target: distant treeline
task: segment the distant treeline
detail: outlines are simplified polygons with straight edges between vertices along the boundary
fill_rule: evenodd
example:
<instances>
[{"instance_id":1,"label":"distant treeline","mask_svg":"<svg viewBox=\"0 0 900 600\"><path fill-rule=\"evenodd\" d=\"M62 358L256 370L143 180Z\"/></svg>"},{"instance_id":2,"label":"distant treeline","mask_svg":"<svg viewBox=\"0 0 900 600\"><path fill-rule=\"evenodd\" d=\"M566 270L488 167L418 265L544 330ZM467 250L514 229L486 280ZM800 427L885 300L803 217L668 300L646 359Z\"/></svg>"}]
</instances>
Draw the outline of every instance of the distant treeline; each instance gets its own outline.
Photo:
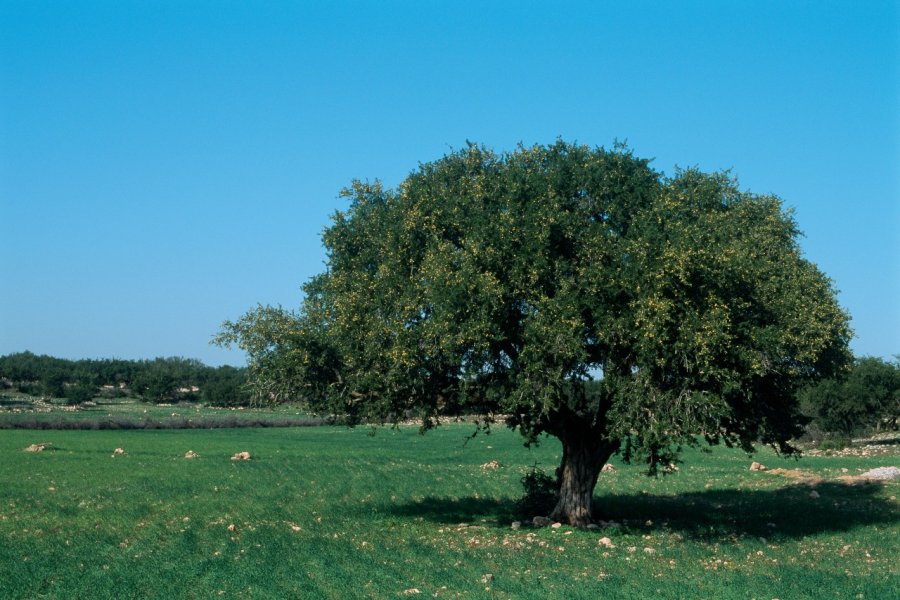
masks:
<instances>
[{"instance_id":1,"label":"distant treeline","mask_svg":"<svg viewBox=\"0 0 900 600\"><path fill-rule=\"evenodd\" d=\"M806 429L814 438L824 433L841 435L847 437L874 432L897 431L900 420L900 356L893 361L886 361L877 357L861 357L856 359L850 369L840 378L824 380L815 385L800 391L799 398L802 410L812 420Z\"/></svg>"},{"instance_id":2,"label":"distant treeline","mask_svg":"<svg viewBox=\"0 0 900 600\"><path fill-rule=\"evenodd\" d=\"M198 360L176 357L142 360L100 359L67 360L25 351L0 357L0 387L14 389L26 394L51 398L64 398L71 404L80 404L98 397L109 398L131 396L150 402L197 401L216 406L248 405L252 401L246 383L246 369L228 366L210 367Z\"/></svg>"}]
</instances>

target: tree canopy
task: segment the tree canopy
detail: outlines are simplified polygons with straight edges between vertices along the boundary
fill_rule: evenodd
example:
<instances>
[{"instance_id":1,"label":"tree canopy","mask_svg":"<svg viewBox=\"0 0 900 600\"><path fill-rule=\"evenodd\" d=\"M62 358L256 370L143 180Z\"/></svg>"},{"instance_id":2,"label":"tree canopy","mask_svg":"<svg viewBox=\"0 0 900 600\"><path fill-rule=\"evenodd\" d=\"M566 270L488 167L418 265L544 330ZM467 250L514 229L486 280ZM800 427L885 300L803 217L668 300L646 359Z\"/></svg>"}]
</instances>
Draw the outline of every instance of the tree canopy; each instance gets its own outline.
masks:
<instances>
[{"instance_id":1,"label":"tree canopy","mask_svg":"<svg viewBox=\"0 0 900 600\"><path fill-rule=\"evenodd\" d=\"M502 420L532 443L543 433L558 437L564 444L555 517L577 525L586 523L599 470L615 450L646 461L651 471L673 459L680 445L694 443L698 436L750 448L758 440L786 451L803 424L796 400L797 387L839 371L848 361L849 318L837 303L830 280L800 254L798 225L777 197L744 192L730 175L685 168L666 178L626 147L596 148L560 142L498 154L474 144L414 170L395 190L357 180L344 193L350 207L335 214L322 239L328 254L327 270L305 284L303 305L296 312L261 306L223 327L217 341L236 344L248 351L250 375L260 393L275 398L302 396L313 408L367 421L392 421L414 413L428 429L440 415L471 413Z\"/></svg>"},{"instance_id":2,"label":"tree canopy","mask_svg":"<svg viewBox=\"0 0 900 600\"><path fill-rule=\"evenodd\" d=\"M199 400L211 405L248 405L252 399L246 385L246 369L225 366L212 368L197 360L178 357L158 358L151 360L93 359L69 360L26 352L0 356L0 389L11 387L28 394L61 398L65 397L71 404L79 404L99 396L134 394L147 401L166 402L177 400ZM192 391L199 386L200 393Z\"/></svg>"},{"instance_id":3,"label":"tree canopy","mask_svg":"<svg viewBox=\"0 0 900 600\"><path fill-rule=\"evenodd\" d=\"M857 359L845 377L834 379L825 379L800 391L800 401L806 412L813 417L815 428L827 432L839 433L846 437L873 430L887 429L896 431L900 412L900 356L891 362L875 357L862 357Z\"/></svg>"}]
</instances>

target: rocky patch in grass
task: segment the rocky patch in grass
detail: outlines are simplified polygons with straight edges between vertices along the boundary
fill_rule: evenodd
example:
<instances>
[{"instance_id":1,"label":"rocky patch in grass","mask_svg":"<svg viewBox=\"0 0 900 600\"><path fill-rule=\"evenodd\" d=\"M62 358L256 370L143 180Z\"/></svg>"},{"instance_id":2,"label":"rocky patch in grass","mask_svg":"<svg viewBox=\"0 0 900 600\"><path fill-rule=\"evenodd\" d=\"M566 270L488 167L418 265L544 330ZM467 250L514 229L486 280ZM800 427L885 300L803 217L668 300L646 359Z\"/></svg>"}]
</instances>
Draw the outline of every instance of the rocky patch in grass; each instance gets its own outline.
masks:
<instances>
[{"instance_id":1,"label":"rocky patch in grass","mask_svg":"<svg viewBox=\"0 0 900 600\"><path fill-rule=\"evenodd\" d=\"M41 452L53 444L46 442L44 443L40 443L32 444L27 447L22 450L28 452Z\"/></svg>"}]
</instances>

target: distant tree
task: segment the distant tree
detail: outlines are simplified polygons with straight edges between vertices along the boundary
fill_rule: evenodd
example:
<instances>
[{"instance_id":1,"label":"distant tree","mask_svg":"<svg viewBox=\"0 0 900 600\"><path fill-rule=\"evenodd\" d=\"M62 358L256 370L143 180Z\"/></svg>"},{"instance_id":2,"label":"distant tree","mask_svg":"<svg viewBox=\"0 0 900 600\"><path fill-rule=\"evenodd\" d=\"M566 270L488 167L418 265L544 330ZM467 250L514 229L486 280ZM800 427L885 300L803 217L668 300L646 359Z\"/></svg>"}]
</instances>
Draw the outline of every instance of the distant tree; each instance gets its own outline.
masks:
<instances>
[{"instance_id":1,"label":"distant tree","mask_svg":"<svg viewBox=\"0 0 900 600\"><path fill-rule=\"evenodd\" d=\"M154 402L168 402L176 399L185 400L196 399L193 391L184 392L179 390L190 390L202 381L208 368L198 360L176 357L168 358L157 358L151 361L142 361L139 365L136 373L133 378L132 390L144 400Z\"/></svg>"},{"instance_id":2,"label":"distant tree","mask_svg":"<svg viewBox=\"0 0 900 600\"><path fill-rule=\"evenodd\" d=\"M79 405L89 401L96 397L97 393L97 388L89 383L79 382L67 388L64 393L68 404L73 405Z\"/></svg>"},{"instance_id":3,"label":"distant tree","mask_svg":"<svg viewBox=\"0 0 900 600\"><path fill-rule=\"evenodd\" d=\"M0 377L9 379L18 389L24 393L54 397L60 397L64 395L65 383L71 379L71 362L43 355L38 356L28 351L0 357Z\"/></svg>"},{"instance_id":4,"label":"distant tree","mask_svg":"<svg viewBox=\"0 0 900 600\"><path fill-rule=\"evenodd\" d=\"M245 369L240 369L228 366L224 366L217 369L210 369L205 382L201 385L201 399L204 403L214 406L240 406L250 404L252 398L247 383Z\"/></svg>"},{"instance_id":5,"label":"distant tree","mask_svg":"<svg viewBox=\"0 0 900 600\"><path fill-rule=\"evenodd\" d=\"M60 398L65 397L66 393L65 385L68 379L67 374L64 369L52 368L41 374L41 385L40 389L42 394L48 397L55 398Z\"/></svg>"},{"instance_id":6,"label":"distant tree","mask_svg":"<svg viewBox=\"0 0 900 600\"><path fill-rule=\"evenodd\" d=\"M801 392L801 402L808 414L813 417L816 427L824 431L850 436L874 429L896 429L900 412L900 361L889 362L876 357L864 357L856 360L852 368L846 376L839 379L828 379L808 387Z\"/></svg>"},{"instance_id":7,"label":"distant tree","mask_svg":"<svg viewBox=\"0 0 900 600\"><path fill-rule=\"evenodd\" d=\"M149 401L187 400L200 398L195 388L202 388L209 377L216 377L217 370L207 366L198 360L175 357L136 361L116 359L86 359L74 361L45 356L38 356L30 352L23 352L0 357L0 381L8 380L10 385L25 393L71 398L73 392L86 400L88 390L92 390L91 397L99 393L101 386L111 386L103 391L105 397L124 395L123 384ZM72 392L75 387L85 391Z\"/></svg>"},{"instance_id":8,"label":"distant tree","mask_svg":"<svg viewBox=\"0 0 900 600\"><path fill-rule=\"evenodd\" d=\"M91 364L75 363L73 375L74 383L69 383L65 388L64 394L68 404L73 405L79 405L89 401L96 397L98 392L98 385L97 387L98 376L95 369L90 368Z\"/></svg>"},{"instance_id":9,"label":"distant tree","mask_svg":"<svg viewBox=\"0 0 900 600\"><path fill-rule=\"evenodd\" d=\"M164 361L158 360L145 366L135 377L132 387L133 392L147 402L167 402L172 400L178 387L178 381L168 368Z\"/></svg>"},{"instance_id":10,"label":"distant tree","mask_svg":"<svg viewBox=\"0 0 900 600\"><path fill-rule=\"evenodd\" d=\"M38 357L32 353L28 351L24 352L7 355L0 357L0 377L8 379L14 383L32 381L38 381L40 378L40 372L37 366Z\"/></svg>"}]
</instances>

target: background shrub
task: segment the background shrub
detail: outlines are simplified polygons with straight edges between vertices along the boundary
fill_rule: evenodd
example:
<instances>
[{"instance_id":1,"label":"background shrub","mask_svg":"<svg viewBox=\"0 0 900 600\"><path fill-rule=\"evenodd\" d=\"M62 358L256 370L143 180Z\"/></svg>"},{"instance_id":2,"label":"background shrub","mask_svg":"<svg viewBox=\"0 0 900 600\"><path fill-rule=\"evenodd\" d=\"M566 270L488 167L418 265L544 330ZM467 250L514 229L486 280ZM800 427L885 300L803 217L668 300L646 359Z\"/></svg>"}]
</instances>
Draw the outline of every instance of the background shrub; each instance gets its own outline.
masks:
<instances>
[{"instance_id":1,"label":"background shrub","mask_svg":"<svg viewBox=\"0 0 900 600\"><path fill-rule=\"evenodd\" d=\"M558 487L556 479L534 465L522 478L523 495L517 502L517 512L523 518L531 518L535 516L545 516L550 514L558 499Z\"/></svg>"},{"instance_id":2,"label":"background shrub","mask_svg":"<svg viewBox=\"0 0 900 600\"><path fill-rule=\"evenodd\" d=\"M801 408L813 420L807 430L811 437L822 438L831 433L839 434L845 438L875 431L897 431L900 414L900 363L873 357L865 357L856 360L848 374L843 379L828 379L803 390L800 395Z\"/></svg>"}]
</instances>

